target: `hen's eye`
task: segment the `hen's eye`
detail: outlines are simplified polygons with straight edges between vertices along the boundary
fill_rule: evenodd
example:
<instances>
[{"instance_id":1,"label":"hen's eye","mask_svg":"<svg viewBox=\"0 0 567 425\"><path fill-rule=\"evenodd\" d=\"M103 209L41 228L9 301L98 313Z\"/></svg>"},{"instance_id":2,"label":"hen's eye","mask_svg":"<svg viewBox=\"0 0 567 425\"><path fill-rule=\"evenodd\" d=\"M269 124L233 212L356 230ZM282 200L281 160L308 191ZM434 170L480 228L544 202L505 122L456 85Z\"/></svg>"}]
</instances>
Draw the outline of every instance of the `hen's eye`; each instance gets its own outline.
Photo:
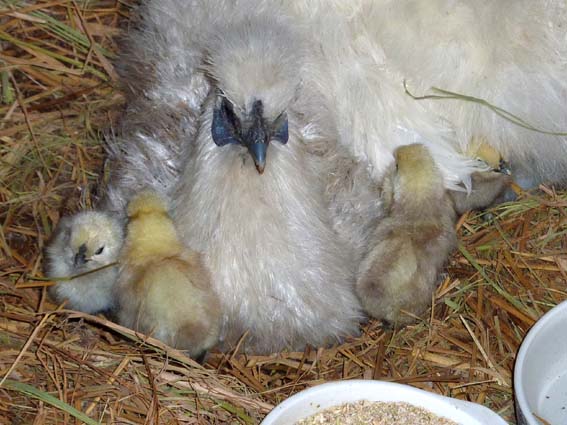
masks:
<instances>
[{"instance_id":1,"label":"hen's eye","mask_svg":"<svg viewBox=\"0 0 567 425\"><path fill-rule=\"evenodd\" d=\"M99 255L103 252L104 248L104 246L100 247L95 253L95 255Z\"/></svg>"}]
</instances>

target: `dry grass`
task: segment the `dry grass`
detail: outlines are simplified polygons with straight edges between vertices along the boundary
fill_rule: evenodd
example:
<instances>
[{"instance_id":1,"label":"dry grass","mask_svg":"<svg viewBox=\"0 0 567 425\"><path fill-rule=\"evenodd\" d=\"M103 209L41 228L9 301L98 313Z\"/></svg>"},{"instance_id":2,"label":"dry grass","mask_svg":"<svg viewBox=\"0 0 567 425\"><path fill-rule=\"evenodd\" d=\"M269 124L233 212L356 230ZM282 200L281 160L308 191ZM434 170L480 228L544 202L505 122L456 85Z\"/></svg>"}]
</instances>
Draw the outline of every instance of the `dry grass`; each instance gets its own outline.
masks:
<instances>
[{"instance_id":1,"label":"dry grass","mask_svg":"<svg viewBox=\"0 0 567 425\"><path fill-rule=\"evenodd\" d=\"M482 403L514 422L511 377L515 354L525 332L549 308L567 298L567 195L545 189L485 214L467 215L458 223L462 248L452 259L429 315L406 329L387 333L374 321L364 326L362 335L333 348L309 348L304 352L259 356L213 353L204 368L187 358L183 354L101 318L58 309L47 300L44 282L32 279L41 275L41 248L61 215L89 206L96 196L96 184L104 175L100 129L111 127L122 103L111 63L115 36L125 24L131 6L125 1L38 0L31 2L3 0L0 4L0 84L0 251L0 423L26 424L89 423L101 422L126 424L161 423L258 423L273 405L302 389L328 380L357 378L389 380L406 383L441 394Z\"/></svg>"}]
</instances>

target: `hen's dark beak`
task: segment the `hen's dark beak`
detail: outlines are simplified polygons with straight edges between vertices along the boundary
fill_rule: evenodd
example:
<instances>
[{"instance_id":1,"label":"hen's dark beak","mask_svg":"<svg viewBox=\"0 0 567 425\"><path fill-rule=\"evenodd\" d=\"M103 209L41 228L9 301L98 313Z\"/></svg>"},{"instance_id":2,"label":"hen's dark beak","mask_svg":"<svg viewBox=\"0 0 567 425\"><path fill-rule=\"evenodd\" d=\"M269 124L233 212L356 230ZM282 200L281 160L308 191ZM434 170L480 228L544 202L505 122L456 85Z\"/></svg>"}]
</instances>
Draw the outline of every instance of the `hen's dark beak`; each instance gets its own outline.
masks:
<instances>
[{"instance_id":1,"label":"hen's dark beak","mask_svg":"<svg viewBox=\"0 0 567 425\"><path fill-rule=\"evenodd\" d=\"M266 160L266 154L269 143L269 141L264 142L259 142L249 145L249 151L254 161L255 166L259 174L263 174L265 168Z\"/></svg>"},{"instance_id":2,"label":"hen's dark beak","mask_svg":"<svg viewBox=\"0 0 567 425\"><path fill-rule=\"evenodd\" d=\"M260 174L263 174L266 163L266 156L270 138L269 130L267 128L263 115L263 105L260 100L256 100L253 104L251 113L250 114L250 124L243 136L243 145L247 147L254 161L255 167Z\"/></svg>"},{"instance_id":3,"label":"hen's dark beak","mask_svg":"<svg viewBox=\"0 0 567 425\"><path fill-rule=\"evenodd\" d=\"M77 267L84 265L87 261L86 256L87 247L86 244L82 244L79 248L79 249L74 258L74 266Z\"/></svg>"}]
</instances>

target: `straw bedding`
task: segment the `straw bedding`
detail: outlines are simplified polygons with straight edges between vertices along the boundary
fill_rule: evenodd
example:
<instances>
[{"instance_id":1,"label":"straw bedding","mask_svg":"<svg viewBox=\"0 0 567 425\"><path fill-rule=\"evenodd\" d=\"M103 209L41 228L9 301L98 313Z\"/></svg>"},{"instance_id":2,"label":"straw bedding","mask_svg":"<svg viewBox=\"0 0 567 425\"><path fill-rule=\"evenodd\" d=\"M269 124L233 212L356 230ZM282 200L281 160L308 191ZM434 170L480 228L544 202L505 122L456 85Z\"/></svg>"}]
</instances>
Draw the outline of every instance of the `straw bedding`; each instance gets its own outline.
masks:
<instances>
[{"instance_id":1,"label":"straw bedding","mask_svg":"<svg viewBox=\"0 0 567 425\"><path fill-rule=\"evenodd\" d=\"M276 403L303 389L329 380L358 378L389 380L484 404L513 423L512 373L514 357L524 334L545 311L567 298L567 194L545 187L531 193L521 193L519 200L483 213L466 214L458 223L461 246L452 257L429 313L407 328L389 331L372 321L364 325L362 335L330 348L310 347L303 352L274 354L270 356L244 356L237 348L231 353L212 352L204 367L155 340L116 325L105 318L76 313L52 304L45 293L50 282L41 279L42 249L59 217L90 206L96 197L97 183L106 178L101 130L112 128L123 104L112 65L116 45L115 36L128 25L129 1L38 0L33 2L2 1L0 19L0 251L0 424L49 424L68 423L173 424L258 423Z\"/></svg>"}]
</instances>

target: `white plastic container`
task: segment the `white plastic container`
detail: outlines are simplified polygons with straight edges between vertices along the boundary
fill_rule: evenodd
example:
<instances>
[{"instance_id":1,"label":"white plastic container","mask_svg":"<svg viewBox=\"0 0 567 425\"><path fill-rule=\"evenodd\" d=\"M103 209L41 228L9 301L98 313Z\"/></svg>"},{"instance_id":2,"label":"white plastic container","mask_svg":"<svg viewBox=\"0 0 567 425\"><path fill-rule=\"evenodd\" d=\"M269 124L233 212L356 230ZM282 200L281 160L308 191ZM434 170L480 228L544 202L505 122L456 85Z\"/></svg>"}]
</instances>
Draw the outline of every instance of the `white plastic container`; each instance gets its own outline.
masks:
<instances>
[{"instance_id":1,"label":"white plastic container","mask_svg":"<svg viewBox=\"0 0 567 425\"><path fill-rule=\"evenodd\" d=\"M554 425L560 425L567 424L567 300L547 312L532 328L525 337L517 356L514 371L514 385L516 404L516 415L520 425L542 425L535 415Z\"/></svg>"},{"instance_id":2,"label":"white plastic container","mask_svg":"<svg viewBox=\"0 0 567 425\"><path fill-rule=\"evenodd\" d=\"M327 383L305 390L287 399L273 409L260 425L293 425L296 421L308 417L328 408L350 402L355 402L361 400L389 402L407 402L419 407L425 408L436 415L450 419L461 425L503 425L507 424L500 416L488 409L478 404L463 401L431 393L406 385L381 381L363 380L346 380Z\"/></svg>"}]
</instances>

